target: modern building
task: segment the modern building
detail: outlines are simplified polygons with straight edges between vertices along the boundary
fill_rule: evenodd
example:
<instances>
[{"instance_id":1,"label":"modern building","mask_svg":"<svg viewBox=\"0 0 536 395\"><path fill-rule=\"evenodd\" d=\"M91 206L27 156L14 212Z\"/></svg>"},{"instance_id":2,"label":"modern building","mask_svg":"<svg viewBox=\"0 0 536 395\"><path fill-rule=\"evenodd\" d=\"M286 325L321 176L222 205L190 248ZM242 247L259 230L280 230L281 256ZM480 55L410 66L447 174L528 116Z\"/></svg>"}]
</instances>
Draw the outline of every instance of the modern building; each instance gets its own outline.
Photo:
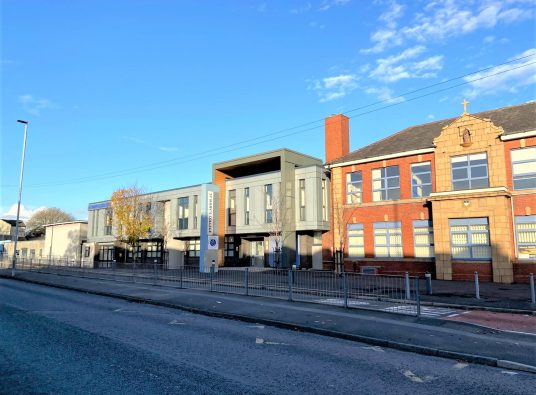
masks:
<instances>
[{"instance_id":1,"label":"modern building","mask_svg":"<svg viewBox=\"0 0 536 395\"><path fill-rule=\"evenodd\" d=\"M287 149L281 149L219 163L213 164L213 183L219 187L220 193L224 198L219 201L219 225L218 234L223 236L220 242L224 247L220 252L220 260L227 266L251 266L290 267L294 265L301 268L322 268L322 234L329 230L329 198L329 179L325 176L321 160Z\"/></svg>"},{"instance_id":2,"label":"modern building","mask_svg":"<svg viewBox=\"0 0 536 395\"><path fill-rule=\"evenodd\" d=\"M306 268L322 268L322 233L329 229L328 204L329 181L324 174L321 160L286 149L282 149L219 163L213 165L213 182L187 187L146 194L144 198L152 214L153 226L147 238L141 240L135 251L116 239L113 224L113 215L109 201L90 203L88 216L89 226L88 241L84 247L84 264L90 266L107 266L134 263L161 263L173 268L184 264L199 265L200 261L205 267L213 261L216 266L273 266L288 267L295 265ZM209 247L207 238L213 238L213 246ZM214 254L206 253L213 248Z\"/></svg>"},{"instance_id":3,"label":"modern building","mask_svg":"<svg viewBox=\"0 0 536 395\"><path fill-rule=\"evenodd\" d=\"M46 259L50 260L57 259L67 260L74 263L79 263L81 258L83 244L87 238L87 221L70 221L66 222L45 225L45 233L44 238L18 241L17 245L18 255L20 258L33 259ZM14 242L4 243L4 253L8 255L13 255Z\"/></svg>"},{"instance_id":4,"label":"modern building","mask_svg":"<svg viewBox=\"0 0 536 395\"><path fill-rule=\"evenodd\" d=\"M344 263L347 270L393 273L410 272L415 274L434 273L437 279L469 280L477 270L481 280L508 283L515 281L527 281L528 273L536 271L536 102L469 114L465 100L463 113L458 117L406 128L395 134L353 152L349 152L349 119L342 114L327 118L325 131L326 165L330 172L332 189L331 231L324 236L324 255L327 260L339 249L344 250Z\"/></svg>"},{"instance_id":5,"label":"modern building","mask_svg":"<svg viewBox=\"0 0 536 395\"><path fill-rule=\"evenodd\" d=\"M0 219L0 241L7 240L14 241L16 230L16 220L12 219ZM25 239L24 234L25 236L26 224L21 220L19 220L19 232L18 237L20 241Z\"/></svg>"}]
</instances>

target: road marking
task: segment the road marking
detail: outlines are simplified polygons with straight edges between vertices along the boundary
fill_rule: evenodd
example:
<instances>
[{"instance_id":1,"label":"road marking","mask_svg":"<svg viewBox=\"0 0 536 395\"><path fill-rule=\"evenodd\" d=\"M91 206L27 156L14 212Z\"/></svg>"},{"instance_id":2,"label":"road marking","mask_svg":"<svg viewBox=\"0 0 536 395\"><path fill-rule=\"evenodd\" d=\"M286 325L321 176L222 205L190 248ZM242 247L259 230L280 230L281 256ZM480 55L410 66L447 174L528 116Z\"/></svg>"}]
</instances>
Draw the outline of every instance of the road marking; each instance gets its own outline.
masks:
<instances>
[{"instance_id":1,"label":"road marking","mask_svg":"<svg viewBox=\"0 0 536 395\"><path fill-rule=\"evenodd\" d=\"M274 342L272 341L265 341L264 339L260 338L256 338L255 343L256 344L276 345L289 345L285 343Z\"/></svg>"},{"instance_id":2,"label":"road marking","mask_svg":"<svg viewBox=\"0 0 536 395\"><path fill-rule=\"evenodd\" d=\"M515 375L519 374L517 372L507 371L501 371L501 373L509 375Z\"/></svg>"},{"instance_id":3,"label":"road marking","mask_svg":"<svg viewBox=\"0 0 536 395\"><path fill-rule=\"evenodd\" d=\"M425 383L431 381L435 379L435 377L431 376L426 376L423 378L421 378L409 370L406 370L402 372L405 377L414 382L419 383Z\"/></svg>"},{"instance_id":4,"label":"road marking","mask_svg":"<svg viewBox=\"0 0 536 395\"><path fill-rule=\"evenodd\" d=\"M368 347L361 347L364 349L368 349L373 350L377 352L385 352L381 347L377 346L370 346Z\"/></svg>"},{"instance_id":5,"label":"road marking","mask_svg":"<svg viewBox=\"0 0 536 395\"><path fill-rule=\"evenodd\" d=\"M264 344L264 339L260 338L256 338L256 339L255 343L258 344Z\"/></svg>"},{"instance_id":6,"label":"road marking","mask_svg":"<svg viewBox=\"0 0 536 395\"><path fill-rule=\"evenodd\" d=\"M451 314L459 314L456 310L438 307L431 307L421 306L421 316L434 317L442 317ZM417 313L416 306L412 305L403 305L399 306L390 306L382 309L383 311L401 313L401 314L414 315Z\"/></svg>"},{"instance_id":7,"label":"road marking","mask_svg":"<svg viewBox=\"0 0 536 395\"><path fill-rule=\"evenodd\" d=\"M265 328L264 325L262 325L256 324L258 325L253 325L247 326L251 328L263 329Z\"/></svg>"},{"instance_id":8,"label":"road marking","mask_svg":"<svg viewBox=\"0 0 536 395\"><path fill-rule=\"evenodd\" d=\"M123 310L122 308L118 308L118 309L113 310L113 312L119 312Z\"/></svg>"},{"instance_id":9,"label":"road marking","mask_svg":"<svg viewBox=\"0 0 536 395\"><path fill-rule=\"evenodd\" d=\"M183 322L178 322L177 320L173 320L167 324L172 325L185 325L185 323Z\"/></svg>"},{"instance_id":10,"label":"road marking","mask_svg":"<svg viewBox=\"0 0 536 395\"><path fill-rule=\"evenodd\" d=\"M455 370L456 369L462 369L468 366L468 363L459 362L457 363L453 366Z\"/></svg>"}]
</instances>

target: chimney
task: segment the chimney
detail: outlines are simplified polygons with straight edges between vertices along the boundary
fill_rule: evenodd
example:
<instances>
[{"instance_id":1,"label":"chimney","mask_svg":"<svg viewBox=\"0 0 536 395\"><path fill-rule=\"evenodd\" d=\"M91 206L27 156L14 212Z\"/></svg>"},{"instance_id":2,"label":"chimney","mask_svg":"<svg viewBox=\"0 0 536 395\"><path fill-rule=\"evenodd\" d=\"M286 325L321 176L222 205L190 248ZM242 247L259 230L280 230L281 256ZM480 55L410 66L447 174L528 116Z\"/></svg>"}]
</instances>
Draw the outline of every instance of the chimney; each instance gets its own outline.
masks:
<instances>
[{"instance_id":1,"label":"chimney","mask_svg":"<svg viewBox=\"0 0 536 395\"><path fill-rule=\"evenodd\" d=\"M327 163L344 156L349 153L349 119L346 115L338 114L325 118L325 159Z\"/></svg>"}]
</instances>

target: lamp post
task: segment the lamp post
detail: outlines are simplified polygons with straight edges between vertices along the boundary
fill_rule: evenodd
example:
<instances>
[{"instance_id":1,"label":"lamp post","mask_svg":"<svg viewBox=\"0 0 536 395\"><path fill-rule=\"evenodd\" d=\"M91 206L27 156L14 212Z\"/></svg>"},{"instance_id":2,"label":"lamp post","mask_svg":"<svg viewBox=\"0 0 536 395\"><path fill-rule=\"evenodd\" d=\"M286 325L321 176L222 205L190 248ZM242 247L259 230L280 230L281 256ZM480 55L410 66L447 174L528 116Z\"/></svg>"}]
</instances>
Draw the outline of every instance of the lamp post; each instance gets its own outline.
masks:
<instances>
[{"instance_id":1,"label":"lamp post","mask_svg":"<svg viewBox=\"0 0 536 395\"><path fill-rule=\"evenodd\" d=\"M12 277L16 276L15 275L15 271L17 255L17 247L19 232L19 226L20 206L21 202L22 188L24 169L25 151L26 147L27 133L28 121L21 120L17 120L18 123L24 124L24 135L22 156L19 186L18 203L17 207L16 226L14 246L13 254L12 267Z\"/></svg>"}]
</instances>

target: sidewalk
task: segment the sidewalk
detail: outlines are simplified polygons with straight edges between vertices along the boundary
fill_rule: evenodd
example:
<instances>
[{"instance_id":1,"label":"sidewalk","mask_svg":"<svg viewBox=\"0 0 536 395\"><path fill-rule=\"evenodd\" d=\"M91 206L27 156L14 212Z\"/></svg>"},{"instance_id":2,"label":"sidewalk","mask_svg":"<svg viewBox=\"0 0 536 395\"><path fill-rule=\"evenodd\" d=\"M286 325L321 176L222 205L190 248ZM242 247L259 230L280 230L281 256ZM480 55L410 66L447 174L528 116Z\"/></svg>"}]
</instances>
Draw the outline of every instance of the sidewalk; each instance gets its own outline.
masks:
<instances>
[{"instance_id":1,"label":"sidewalk","mask_svg":"<svg viewBox=\"0 0 536 395\"><path fill-rule=\"evenodd\" d=\"M421 280L420 285L421 301L442 305L443 304L451 306L477 306L481 308L521 310L536 312L536 305L531 303L530 288L529 284L505 284L486 282L479 283L480 293L480 299L476 299L475 294L475 284L471 281L452 281L432 280L432 295L427 295L425 281Z\"/></svg>"},{"instance_id":2,"label":"sidewalk","mask_svg":"<svg viewBox=\"0 0 536 395\"><path fill-rule=\"evenodd\" d=\"M450 320L440 320L429 318L421 318L370 311L287 301L257 297L251 297L128 283L28 272L17 272L17 279L102 295L123 298L135 302L148 303L185 310L206 315L280 327L288 329L298 330L363 342L382 347L388 347L431 355L508 368L515 368L536 372L536 336L527 334L504 332ZM9 270L0 270L0 277L10 278ZM0 279L6 285L10 280ZM530 365L525 367L516 364Z\"/></svg>"}]
</instances>

